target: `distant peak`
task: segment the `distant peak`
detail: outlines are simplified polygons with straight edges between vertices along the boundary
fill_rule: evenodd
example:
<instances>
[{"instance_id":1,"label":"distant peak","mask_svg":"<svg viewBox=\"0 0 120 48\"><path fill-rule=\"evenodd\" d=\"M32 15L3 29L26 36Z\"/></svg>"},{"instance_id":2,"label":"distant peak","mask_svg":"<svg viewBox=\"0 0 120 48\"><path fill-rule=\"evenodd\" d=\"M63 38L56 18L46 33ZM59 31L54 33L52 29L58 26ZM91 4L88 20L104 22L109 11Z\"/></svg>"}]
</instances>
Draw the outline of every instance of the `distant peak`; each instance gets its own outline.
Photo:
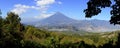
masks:
<instances>
[{"instance_id":1,"label":"distant peak","mask_svg":"<svg viewBox=\"0 0 120 48\"><path fill-rule=\"evenodd\" d=\"M62 14L64 13L58 12L54 13L57 14Z\"/></svg>"},{"instance_id":2,"label":"distant peak","mask_svg":"<svg viewBox=\"0 0 120 48\"><path fill-rule=\"evenodd\" d=\"M57 12L51 16L57 16L55 17L62 16L60 17L65 16L66 17L66 15L64 15L64 14L60 12Z\"/></svg>"}]
</instances>

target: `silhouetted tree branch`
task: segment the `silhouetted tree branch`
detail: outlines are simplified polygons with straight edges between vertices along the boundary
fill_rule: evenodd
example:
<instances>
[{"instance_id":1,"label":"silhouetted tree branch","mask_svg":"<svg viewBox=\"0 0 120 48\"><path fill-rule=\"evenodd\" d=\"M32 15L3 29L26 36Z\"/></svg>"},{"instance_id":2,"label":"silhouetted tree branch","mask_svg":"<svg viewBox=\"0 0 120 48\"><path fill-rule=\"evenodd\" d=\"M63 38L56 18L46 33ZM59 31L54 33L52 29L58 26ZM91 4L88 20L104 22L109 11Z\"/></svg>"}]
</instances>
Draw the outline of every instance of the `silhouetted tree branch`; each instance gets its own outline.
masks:
<instances>
[{"instance_id":1,"label":"silhouetted tree branch","mask_svg":"<svg viewBox=\"0 0 120 48\"><path fill-rule=\"evenodd\" d=\"M120 24L120 0L114 0L115 4L111 5L112 4L112 0L89 0L87 4L88 6L86 7L88 8L84 10L85 14L85 17L90 18L93 16L98 15L100 13L101 13L102 10L100 9L107 7L113 8L112 9L110 12L111 15L110 24L114 24L114 25L116 24Z\"/></svg>"}]
</instances>

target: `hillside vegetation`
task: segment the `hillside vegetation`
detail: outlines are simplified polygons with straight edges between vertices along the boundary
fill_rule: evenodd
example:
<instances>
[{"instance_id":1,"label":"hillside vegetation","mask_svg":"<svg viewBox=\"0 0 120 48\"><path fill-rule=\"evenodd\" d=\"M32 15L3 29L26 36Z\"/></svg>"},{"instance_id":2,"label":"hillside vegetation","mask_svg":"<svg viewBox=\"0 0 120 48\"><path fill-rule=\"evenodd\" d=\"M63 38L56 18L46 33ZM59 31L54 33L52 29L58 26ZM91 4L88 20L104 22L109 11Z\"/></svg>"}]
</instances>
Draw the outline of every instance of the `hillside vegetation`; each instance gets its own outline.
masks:
<instances>
[{"instance_id":1,"label":"hillside vegetation","mask_svg":"<svg viewBox=\"0 0 120 48\"><path fill-rule=\"evenodd\" d=\"M74 33L70 33L56 32L52 32L44 30L39 29L32 26L25 26L22 24L20 22L21 18L20 20L19 16L11 12L10 11L7 15L7 16L4 20L1 16L0 19L0 48L115 48L119 47L120 43L119 44L119 39L120 35L119 34L118 35L119 31L103 33L87 33L84 35L82 35Z\"/></svg>"}]
</instances>

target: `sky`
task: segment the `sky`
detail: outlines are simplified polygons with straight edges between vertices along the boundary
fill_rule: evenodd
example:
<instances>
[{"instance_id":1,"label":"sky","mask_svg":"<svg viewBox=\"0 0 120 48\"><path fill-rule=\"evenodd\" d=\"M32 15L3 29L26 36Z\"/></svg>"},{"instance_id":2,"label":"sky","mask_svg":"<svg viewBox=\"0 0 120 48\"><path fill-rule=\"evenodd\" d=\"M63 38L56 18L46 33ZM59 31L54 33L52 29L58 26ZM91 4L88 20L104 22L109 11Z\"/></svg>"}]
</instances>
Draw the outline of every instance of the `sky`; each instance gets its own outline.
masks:
<instances>
[{"instance_id":1,"label":"sky","mask_svg":"<svg viewBox=\"0 0 120 48\"><path fill-rule=\"evenodd\" d=\"M101 13L98 15L91 18L85 18L85 13L82 11L87 8L87 4L85 4L89 1L87 0L0 0L0 8L2 13L2 17L6 17L8 15L5 15L9 12L14 12L20 16L22 20L22 22L30 22L44 19L56 13L56 12L60 12L69 17L77 20L84 20L95 19L106 20L110 20L110 15L109 11L112 9L108 8L102 9L102 13Z\"/></svg>"}]
</instances>

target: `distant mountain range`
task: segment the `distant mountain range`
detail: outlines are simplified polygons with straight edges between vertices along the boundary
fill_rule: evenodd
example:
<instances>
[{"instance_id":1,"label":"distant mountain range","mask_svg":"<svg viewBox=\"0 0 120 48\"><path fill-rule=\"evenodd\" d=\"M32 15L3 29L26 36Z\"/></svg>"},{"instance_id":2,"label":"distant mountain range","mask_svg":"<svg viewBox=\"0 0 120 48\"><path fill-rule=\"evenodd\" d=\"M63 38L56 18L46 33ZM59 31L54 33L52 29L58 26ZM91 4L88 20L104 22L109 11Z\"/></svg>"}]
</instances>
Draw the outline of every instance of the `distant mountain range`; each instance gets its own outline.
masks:
<instances>
[{"instance_id":1,"label":"distant mountain range","mask_svg":"<svg viewBox=\"0 0 120 48\"><path fill-rule=\"evenodd\" d=\"M81 31L96 32L101 32L112 31L119 30L120 28L120 26L119 25L115 26L110 24L108 21L102 20L92 19L94 20L75 20L66 16L63 14L59 12L58 12L53 15L45 19L41 20L37 22L32 23L30 24L36 26L34 27L42 28L52 31Z\"/></svg>"}]
</instances>

